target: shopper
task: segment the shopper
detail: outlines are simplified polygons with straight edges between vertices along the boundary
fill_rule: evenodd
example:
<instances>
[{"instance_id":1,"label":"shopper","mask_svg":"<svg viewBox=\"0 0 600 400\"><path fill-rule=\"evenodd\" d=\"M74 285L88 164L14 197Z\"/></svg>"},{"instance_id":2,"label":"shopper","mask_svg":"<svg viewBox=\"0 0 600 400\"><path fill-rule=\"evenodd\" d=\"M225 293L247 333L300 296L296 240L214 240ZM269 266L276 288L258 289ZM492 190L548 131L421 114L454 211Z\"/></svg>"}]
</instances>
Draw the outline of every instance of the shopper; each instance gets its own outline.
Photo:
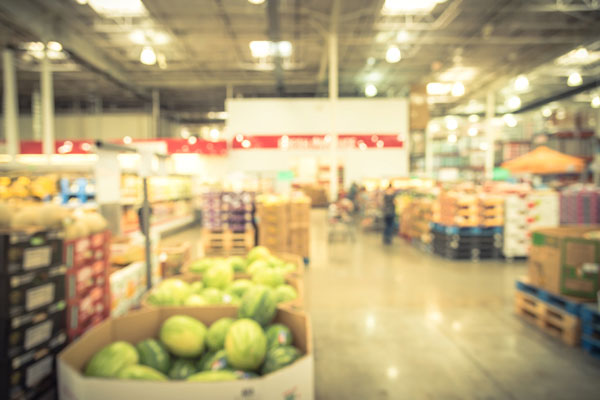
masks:
<instances>
[{"instance_id":1,"label":"shopper","mask_svg":"<svg viewBox=\"0 0 600 400\"><path fill-rule=\"evenodd\" d=\"M392 243L393 236L394 230L396 213L395 206L395 191L390 183L384 193L383 200L384 231L384 236L383 238L384 244L388 245Z\"/></svg>"}]
</instances>

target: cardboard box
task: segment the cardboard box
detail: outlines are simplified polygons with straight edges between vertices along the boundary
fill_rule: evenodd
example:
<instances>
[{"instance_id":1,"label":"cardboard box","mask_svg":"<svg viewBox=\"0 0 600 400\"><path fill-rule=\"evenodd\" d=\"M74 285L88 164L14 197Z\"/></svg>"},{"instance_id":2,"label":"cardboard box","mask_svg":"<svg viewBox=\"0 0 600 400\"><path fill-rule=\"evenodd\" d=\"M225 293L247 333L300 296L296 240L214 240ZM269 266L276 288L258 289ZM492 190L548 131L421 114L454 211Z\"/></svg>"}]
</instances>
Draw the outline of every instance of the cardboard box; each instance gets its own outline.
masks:
<instances>
[{"instance_id":1,"label":"cardboard box","mask_svg":"<svg viewBox=\"0 0 600 400\"><path fill-rule=\"evenodd\" d=\"M282 309L278 310L276 321L287 325L293 333L294 343L305 355L291 365L266 376L254 379L225 382L192 382L178 381L160 382L113 380L84 377L81 372L93 354L113 341L124 340L133 343L152 337L156 337L163 321L172 315L183 314L197 318L207 325L223 317L235 317L236 309L232 307L220 308L166 308L136 311L122 317L107 320L89 331L78 340L67 347L58 357L59 399L64 400L130 400L134 398L142 398L146 400L162 400L174 398L178 400L195 400L199 399L222 400L257 399L268 400L287 399L291 398L307 400L314 400L314 360L312 350L312 339L309 319L304 313Z\"/></svg>"},{"instance_id":2,"label":"cardboard box","mask_svg":"<svg viewBox=\"0 0 600 400\"><path fill-rule=\"evenodd\" d=\"M600 240L585 239L584 235L589 232L600 231L600 226L568 226L566 227L541 229L533 232L529 264L529 278L532 284L554 293L590 300L596 299L597 293L600 289Z\"/></svg>"},{"instance_id":3,"label":"cardboard box","mask_svg":"<svg viewBox=\"0 0 600 400\"><path fill-rule=\"evenodd\" d=\"M62 232L58 231L48 231L37 229L29 229L25 230L0 230L0 275L10 275L23 273L62 264L63 254L63 249Z\"/></svg>"},{"instance_id":4,"label":"cardboard box","mask_svg":"<svg viewBox=\"0 0 600 400\"><path fill-rule=\"evenodd\" d=\"M147 290L147 274L145 262L135 262L126 267L117 270L110 275L110 294L111 298L110 313L112 317L123 315L131 309L139 305L142 297ZM152 286L156 285L162 279L157 257L152 257Z\"/></svg>"}]
</instances>

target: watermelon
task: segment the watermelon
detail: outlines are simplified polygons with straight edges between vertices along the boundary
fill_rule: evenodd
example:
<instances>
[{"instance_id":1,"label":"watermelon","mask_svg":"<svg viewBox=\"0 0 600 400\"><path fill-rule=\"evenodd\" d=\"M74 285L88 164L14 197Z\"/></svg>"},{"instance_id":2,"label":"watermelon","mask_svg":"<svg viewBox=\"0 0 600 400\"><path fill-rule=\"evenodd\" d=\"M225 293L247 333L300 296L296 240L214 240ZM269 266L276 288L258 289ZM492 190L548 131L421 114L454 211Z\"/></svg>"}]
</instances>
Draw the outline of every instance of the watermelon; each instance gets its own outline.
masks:
<instances>
[{"instance_id":1,"label":"watermelon","mask_svg":"<svg viewBox=\"0 0 600 400\"><path fill-rule=\"evenodd\" d=\"M249 265L247 269L247 273L253 276L261 270L270 269L269 265L266 261L262 260L256 260Z\"/></svg>"},{"instance_id":2,"label":"watermelon","mask_svg":"<svg viewBox=\"0 0 600 400\"><path fill-rule=\"evenodd\" d=\"M225 289L233 280L234 274L232 267L228 263L223 261L216 264L209 268L203 275L203 282L206 287L209 288Z\"/></svg>"},{"instance_id":3,"label":"watermelon","mask_svg":"<svg viewBox=\"0 0 600 400\"><path fill-rule=\"evenodd\" d=\"M292 344L293 340L293 336L291 330L286 326L282 324L273 324L266 329L267 347L269 350L276 347L283 346L288 346Z\"/></svg>"},{"instance_id":4,"label":"watermelon","mask_svg":"<svg viewBox=\"0 0 600 400\"><path fill-rule=\"evenodd\" d=\"M230 327L225 340L225 349L228 362L233 368L249 371L257 370L263 362L266 352L267 340L263 330L259 324L251 319L244 318L236 321Z\"/></svg>"},{"instance_id":5,"label":"watermelon","mask_svg":"<svg viewBox=\"0 0 600 400\"><path fill-rule=\"evenodd\" d=\"M199 371L207 370L206 366L209 360L212 360L213 356L217 353L209 351L202 355L202 356L195 364L196 370Z\"/></svg>"},{"instance_id":6,"label":"watermelon","mask_svg":"<svg viewBox=\"0 0 600 400\"><path fill-rule=\"evenodd\" d=\"M217 371L206 371L195 374L187 378L187 381L205 382L228 381L237 380L238 376L235 372L226 370L219 370Z\"/></svg>"},{"instance_id":7,"label":"watermelon","mask_svg":"<svg viewBox=\"0 0 600 400\"><path fill-rule=\"evenodd\" d=\"M193 262L189 265L189 271L196 274L202 274L207 270L215 263L215 259L211 258L202 258L204 259L200 259Z\"/></svg>"},{"instance_id":8,"label":"watermelon","mask_svg":"<svg viewBox=\"0 0 600 400\"><path fill-rule=\"evenodd\" d=\"M194 374L198 371L194 364L193 360L182 358L177 358L173 363L168 373L169 378L175 380L183 380Z\"/></svg>"},{"instance_id":9,"label":"watermelon","mask_svg":"<svg viewBox=\"0 0 600 400\"><path fill-rule=\"evenodd\" d=\"M137 364L139 360L139 356L137 351L133 345L123 341L116 341L104 347L95 354L88 363L84 372L86 376L112 378L116 377L121 370L128 366Z\"/></svg>"},{"instance_id":10,"label":"watermelon","mask_svg":"<svg viewBox=\"0 0 600 400\"><path fill-rule=\"evenodd\" d=\"M162 325L160 330L159 337L162 342L172 354L181 357L196 357L202 354L204 350L204 343L207 329L203 323L191 317L183 315L175 315L167 319Z\"/></svg>"},{"instance_id":11,"label":"watermelon","mask_svg":"<svg viewBox=\"0 0 600 400\"><path fill-rule=\"evenodd\" d=\"M177 304L181 305L184 301L191 293L191 286L186 282L179 279L171 278L161 282L157 289L164 293L169 294L173 299L173 304Z\"/></svg>"},{"instance_id":12,"label":"watermelon","mask_svg":"<svg viewBox=\"0 0 600 400\"><path fill-rule=\"evenodd\" d=\"M154 381L166 381L168 380L167 376L156 370L150 367L143 365L131 365L126 367L120 371L117 377L119 379L141 380Z\"/></svg>"},{"instance_id":13,"label":"watermelon","mask_svg":"<svg viewBox=\"0 0 600 400\"><path fill-rule=\"evenodd\" d=\"M186 306L203 306L208 305L208 303L204 297L196 294L192 294L192 295L188 297L185 301L183 305Z\"/></svg>"},{"instance_id":14,"label":"watermelon","mask_svg":"<svg viewBox=\"0 0 600 400\"><path fill-rule=\"evenodd\" d=\"M232 318L221 318L213 323L209 328L207 332L206 338L206 342L207 346L210 351L215 351L223 349L226 335L229 329L234 321Z\"/></svg>"},{"instance_id":15,"label":"watermelon","mask_svg":"<svg viewBox=\"0 0 600 400\"><path fill-rule=\"evenodd\" d=\"M208 304L222 304L223 302L223 292L218 289L214 288L206 288L202 293L202 297L205 299Z\"/></svg>"},{"instance_id":16,"label":"watermelon","mask_svg":"<svg viewBox=\"0 0 600 400\"><path fill-rule=\"evenodd\" d=\"M272 290L262 285L257 285L248 290L242 299L238 312L238 316L241 318L250 318L258 322L260 325L265 326L269 324L275 316L276 308L275 296Z\"/></svg>"},{"instance_id":17,"label":"watermelon","mask_svg":"<svg viewBox=\"0 0 600 400\"><path fill-rule=\"evenodd\" d=\"M224 349L218 351L205 361L203 368L204 371L213 370L218 370L229 369L229 366L227 358L226 352Z\"/></svg>"},{"instance_id":18,"label":"watermelon","mask_svg":"<svg viewBox=\"0 0 600 400\"><path fill-rule=\"evenodd\" d=\"M270 252L266 247L262 246L256 246L248 252L246 259L247 260L247 264L249 265L253 262L260 259L267 259L271 254Z\"/></svg>"},{"instance_id":19,"label":"watermelon","mask_svg":"<svg viewBox=\"0 0 600 400\"><path fill-rule=\"evenodd\" d=\"M298 294L295 288L287 284L277 286L274 291L275 300L277 304L290 301L297 299Z\"/></svg>"},{"instance_id":20,"label":"watermelon","mask_svg":"<svg viewBox=\"0 0 600 400\"><path fill-rule=\"evenodd\" d=\"M196 294L201 295L204 288L203 282L201 281L196 281L192 283L191 283L190 287L191 291L192 294Z\"/></svg>"},{"instance_id":21,"label":"watermelon","mask_svg":"<svg viewBox=\"0 0 600 400\"><path fill-rule=\"evenodd\" d=\"M269 350L266 355L264 363L261 369L261 374L264 375L275 371L293 363L295 361L301 356L301 352L296 348L292 346L281 346Z\"/></svg>"},{"instance_id":22,"label":"watermelon","mask_svg":"<svg viewBox=\"0 0 600 400\"><path fill-rule=\"evenodd\" d=\"M278 286L284 284L285 280L283 275L279 272L273 269L265 268L266 269L261 269L256 272L252 277L253 283L268 286L272 288L276 288Z\"/></svg>"},{"instance_id":23,"label":"watermelon","mask_svg":"<svg viewBox=\"0 0 600 400\"><path fill-rule=\"evenodd\" d=\"M177 306L181 305L180 300L172 295L170 291L159 289L161 288L157 288L152 290L149 295L147 301L149 304L157 306Z\"/></svg>"},{"instance_id":24,"label":"watermelon","mask_svg":"<svg viewBox=\"0 0 600 400\"><path fill-rule=\"evenodd\" d=\"M272 255L268 257L265 260L269 265L272 268L276 268L285 264L285 262L279 258L275 256Z\"/></svg>"},{"instance_id":25,"label":"watermelon","mask_svg":"<svg viewBox=\"0 0 600 400\"><path fill-rule=\"evenodd\" d=\"M289 262L282 264L275 267L273 268L276 270L285 275L289 273L296 272L297 268L296 264Z\"/></svg>"},{"instance_id":26,"label":"watermelon","mask_svg":"<svg viewBox=\"0 0 600 400\"><path fill-rule=\"evenodd\" d=\"M245 272L246 266L244 258L243 258L239 256L231 256L226 260L231 267L232 267L233 271L237 273L241 273Z\"/></svg>"},{"instance_id":27,"label":"watermelon","mask_svg":"<svg viewBox=\"0 0 600 400\"><path fill-rule=\"evenodd\" d=\"M170 356L164 345L155 339L147 339L138 343L136 346L139 356L139 363L152 368L164 374L168 372L170 365Z\"/></svg>"},{"instance_id":28,"label":"watermelon","mask_svg":"<svg viewBox=\"0 0 600 400\"><path fill-rule=\"evenodd\" d=\"M223 296L223 304L228 304L236 306L239 306L241 303L241 298L237 297L237 296L226 293Z\"/></svg>"},{"instance_id":29,"label":"watermelon","mask_svg":"<svg viewBox=\"0 0 600 400\"><path fill-rule=\"evenodd\" d=\"M246 291L254 285L251 280L245 279L238 279L240 280L235 280L226 290L227 293L234 295L240 298L242 298Z\"/></svg>"}]
</instances>

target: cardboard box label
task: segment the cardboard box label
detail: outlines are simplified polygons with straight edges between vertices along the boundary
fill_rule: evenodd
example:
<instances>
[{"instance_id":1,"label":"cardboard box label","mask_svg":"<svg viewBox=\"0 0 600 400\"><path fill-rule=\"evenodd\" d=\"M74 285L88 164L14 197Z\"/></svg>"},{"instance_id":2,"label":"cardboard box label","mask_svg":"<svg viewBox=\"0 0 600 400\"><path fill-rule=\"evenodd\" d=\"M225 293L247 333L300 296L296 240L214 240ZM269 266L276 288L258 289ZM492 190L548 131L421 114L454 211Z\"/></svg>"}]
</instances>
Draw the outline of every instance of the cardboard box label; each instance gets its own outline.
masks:
<instances>
[{"instance_id":1,"label":"cardboard box label","mask_svg":"<svg viewBox=\"0 0 600 400\"><path fill-rule=\"evenodd\" d=\"M48 340L51 336L53 327L53 322L50 320L27 329L25 333L25 349L28 350L38 345L43 343Z\"/></svg>"},{"instance_id":2,"label":"cardboard box label","mask_svg":"<svg viewBox=\"0 0 600 400\"><path fill-rule=\"evenodd\" d=\"M38 384L42 380L52 373L53 356L48 356L43 359L37 362L31 366L27 368L26 375L26 387L32 387Z\"/></svg>"},{"instance_id":3,"label":"cardboard box label","mask_svg":"<svg viewBox=\"0 0 600 400\"><path fill-rule=\"evenodd\" d=\"M55 284L51 283L34 288L29 289L26 294L26 302L25 306L27 311L30 311L39 307L50 304L54 300L55 288Z\"/></svg>"},{"instance_id":4,"label":"cardboard box label","mask_svg":"<svg viewBox=\"0 0 600 400\"><path fill-rule=\"evenodd\" d=\"M35 269L48 266L51 264L52 256L52 250L51 246L41 246L39 247L26 249L23 253L23 269L28 270Z\"/></svg>"},{"instance_id":5,"label":"cardboard box label","mask_svg":"<svg viewBox=\"0 0 600 400\"><path fill-rule=\"evenodd\" d=\"M594 263L584 263L582 267L582 269L583 273L590 274L598 274L600 270L600 264Z\"/></svg>"}]
</instances>

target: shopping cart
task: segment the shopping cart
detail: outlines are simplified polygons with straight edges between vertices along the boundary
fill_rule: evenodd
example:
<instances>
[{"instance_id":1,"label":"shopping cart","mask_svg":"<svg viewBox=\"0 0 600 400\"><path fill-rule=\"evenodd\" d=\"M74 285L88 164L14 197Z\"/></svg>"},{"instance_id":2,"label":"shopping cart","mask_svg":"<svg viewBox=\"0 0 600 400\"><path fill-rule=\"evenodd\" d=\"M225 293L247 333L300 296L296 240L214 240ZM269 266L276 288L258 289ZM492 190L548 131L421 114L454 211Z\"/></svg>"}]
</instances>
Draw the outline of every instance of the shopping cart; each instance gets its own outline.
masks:
<instances>
[{"instance_id":1,"label":"shopping cart","mask_svg":"<svg viewBox=\"0 0 600 400\"><path fill-rule=\"evenodd\" d=\"M330 205L328 209L328 242L333 242L338 238L342 241L351 240L349 241L356 242L355 227L355 222L352 214L354 206L353 206L352 202L347 199L343 199Z\"/></svg>"}]
</instances>

